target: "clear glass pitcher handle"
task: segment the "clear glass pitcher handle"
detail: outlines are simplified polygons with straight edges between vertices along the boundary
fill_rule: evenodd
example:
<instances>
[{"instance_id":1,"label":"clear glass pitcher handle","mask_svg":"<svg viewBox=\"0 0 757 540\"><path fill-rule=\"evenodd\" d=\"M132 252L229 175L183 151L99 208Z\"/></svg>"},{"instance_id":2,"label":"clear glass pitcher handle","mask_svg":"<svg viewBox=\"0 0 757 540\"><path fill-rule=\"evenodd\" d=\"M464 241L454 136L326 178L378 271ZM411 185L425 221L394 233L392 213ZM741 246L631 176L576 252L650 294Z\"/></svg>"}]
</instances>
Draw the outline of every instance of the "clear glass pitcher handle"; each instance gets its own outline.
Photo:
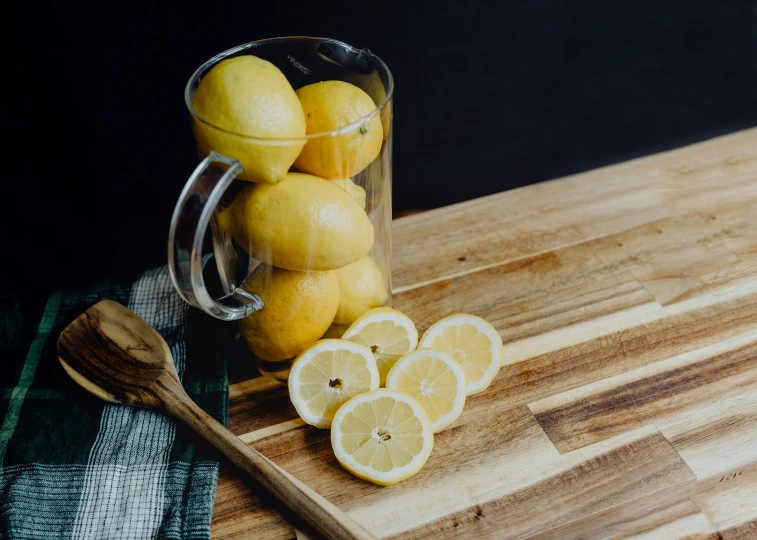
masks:
<instances>
[{"instance_id":1,"label":"clear glass pitcher handle","mask_svg":"<svg viewBox=\"0 0 757 540\"><path fill-rule=\"evenodd\" d=\"M190 177L183 190L174 211L171 222L168 245L168 257L170 273L175 287L181 296L190 304L221 320L233 320L240 319L262 308L264 303L258 296L238 287L234 288L229 294L216 299L212 298L206 287L203 275L203 243L214 211L224 193L238 174L243 170L241 164L236 160L211 151L209 155L199 164Z\"/></svg>"}]
</instances>

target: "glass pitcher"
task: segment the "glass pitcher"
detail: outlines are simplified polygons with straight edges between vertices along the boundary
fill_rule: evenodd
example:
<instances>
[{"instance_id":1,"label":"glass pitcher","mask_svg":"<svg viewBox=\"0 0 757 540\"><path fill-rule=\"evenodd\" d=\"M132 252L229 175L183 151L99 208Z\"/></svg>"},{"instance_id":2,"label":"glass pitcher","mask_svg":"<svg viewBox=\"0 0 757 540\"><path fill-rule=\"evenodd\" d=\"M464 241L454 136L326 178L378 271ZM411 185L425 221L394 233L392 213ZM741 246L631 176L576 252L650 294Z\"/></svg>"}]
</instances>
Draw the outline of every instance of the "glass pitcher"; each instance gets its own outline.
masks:
<instances>
[{"instance_id":1,"label":"glass pitcher","mask_svg":"<svg viewBox=\"0 0 757 540\"><path fill-rule=\"evenodd\" d=\"M391 207L392 75L384 63L367 49L357 49L337 40L306 37L283 37L253 42L230 49L205 62L191 77L184 91L200 162L183 189L173 215L169 235L169 266L174 285L183 298L190 304L221 320L239 320L241 334L262 370L285 380L292 358L311 343L323 337L339 337L355 319L370 308L391 304ZM220 288L215 292L206 281L214 257Z\"/></svg>"}]
</instances>

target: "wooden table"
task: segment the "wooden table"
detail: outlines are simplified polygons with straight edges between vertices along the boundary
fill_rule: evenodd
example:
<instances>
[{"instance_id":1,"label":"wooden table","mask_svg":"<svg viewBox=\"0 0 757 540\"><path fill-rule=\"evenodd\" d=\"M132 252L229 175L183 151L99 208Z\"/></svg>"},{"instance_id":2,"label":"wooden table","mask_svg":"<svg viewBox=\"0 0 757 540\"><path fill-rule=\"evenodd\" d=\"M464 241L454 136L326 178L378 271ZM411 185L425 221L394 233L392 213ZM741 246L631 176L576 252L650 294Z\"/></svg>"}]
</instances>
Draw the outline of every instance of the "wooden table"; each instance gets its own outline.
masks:
<instances>
[{"instance_id":1,"label":"wooden table","mask_svg":"<svg viewBox=\"0 0 757 540\"><path fill-rule=\"evenodd\" d=\"M442 316L462 311L485 317L501 332L505 345L504 367L488 390L469 399L461 417L452 427L437 435L431 459L416 477L387 489L353 478L340 467L332 454L328 432L302 425L289 401L285 388L257 378L230 386L230 429L382 537L565 538L612 538L644 533L656 538L757 538L757 128L669 152L396 220L393 225L394 306L411 316L421 332ZM251 489L223 471L217 493L212 528L215 538L293 538L294 528Z\"/></svg>"}]
</instances>

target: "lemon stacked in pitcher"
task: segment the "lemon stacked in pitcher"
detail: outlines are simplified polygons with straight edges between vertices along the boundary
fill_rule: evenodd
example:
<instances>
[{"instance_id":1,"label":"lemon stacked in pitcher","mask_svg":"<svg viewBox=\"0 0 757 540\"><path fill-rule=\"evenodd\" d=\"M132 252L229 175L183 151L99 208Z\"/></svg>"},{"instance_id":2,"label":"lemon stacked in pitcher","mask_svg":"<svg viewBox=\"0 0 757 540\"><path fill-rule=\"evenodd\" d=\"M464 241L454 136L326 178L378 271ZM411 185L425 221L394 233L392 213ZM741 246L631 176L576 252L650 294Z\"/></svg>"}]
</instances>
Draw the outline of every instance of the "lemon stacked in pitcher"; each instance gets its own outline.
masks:
<instances>
[{"instance_id":1,"label":"lemon stacked in pitcher","mask_svg":"<svg viewBox=\"0 0 757 540\"><path fill-rule=\"evenodd\" d=\"M279 68L265 60L249 55L226 59L215 66L200 82L192 103L199 119L194 117L194 134L201 152L205 155L211 150L238 160L244 169L239 178L250 182L218 216L218 225L255 259L261 262L243 286L263 299L264 308L240 321L242 334L252 352L263 361L274 362L290 359L323 336L332 325L348 325L368 310L386 303L388 295L384 277L370 255L374 242L374 228L365 210L366 192L351 180L377 158L383 143L383 128L373 100L362 89L343 81L322 81L294 90ZM307 135L332 132L342 130L337 136L305 139Z\"/></svg>"}]
</instances>

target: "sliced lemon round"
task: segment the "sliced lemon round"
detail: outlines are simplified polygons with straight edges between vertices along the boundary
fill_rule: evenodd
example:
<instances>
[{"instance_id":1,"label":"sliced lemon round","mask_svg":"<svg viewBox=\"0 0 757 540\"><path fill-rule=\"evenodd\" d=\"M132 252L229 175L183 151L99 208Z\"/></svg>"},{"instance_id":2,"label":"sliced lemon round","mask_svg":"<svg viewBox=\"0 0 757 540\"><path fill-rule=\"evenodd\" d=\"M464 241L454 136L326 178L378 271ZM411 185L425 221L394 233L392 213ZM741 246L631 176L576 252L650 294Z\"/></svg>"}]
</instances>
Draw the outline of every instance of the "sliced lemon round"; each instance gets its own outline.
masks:
<instances>
[{"instance_id":1,"label":"sliced lemon round","mask_svg":"<svg viewBox=\"0 0 757 540\"><path fill-rule=\"evenodd\" d=\"M427 414L420 404L406 393L387 389L378 389L358 396L343 405L337 412L333 421L331 435L332 446L337 459L343 467L356 476L382 486L392 485L415 475L427 461L433 446L433 431Z\"/></svg>"},{"instance_id":2,"label":"sliced lemon round","mask_svg":"<svg viewBox=\"0 0 757 540\"><path fill-rule=\"evenodd\" d=\"M467 381L466 390L467 395L475 394L485 389L495 377L501 366L502 351L503 347L501 338L496 329L487 322L479 317L467 314L456 314L444 318L433 325L426 331L420 341L419 348L432 348L447 353L459 362L465 373Z\"/></svg>"},{"instance_id":3,"label":"sliced lemon round","mask_svg":"<svg viewBox=\"0 0 757 540\"><path fill-rule=\"evenodd\" d=\"M352 342L338 339L324 339L316 342L301 352L293 362L288 380L288 385L290 398L300 417L307 423L320 428L330 427L335 414L341 405L355 396L379 388L378 372L373 354L369 348Z\"/></svg>"},{"instance_id":4,"label":"sliced lemon round","mask_svg":"<svg viewBox=\"0 0 757 540\"><path fill-rule=\"evenodd\" d=\"M446 353L432 349L418 349L400 358L389 371L386 380L386 388L405 392L419 402L429 416L434 433L439 432L457 419L463 410L466 394L466 378L465 373L459 363Z\"/></svg>"},{"instance_id":5,"label":"sliced lemon round","mask_svg":"<svg viewBox=\"0 0 757 540\"><path fill-rule=\"evenodd\" d=\"M355 320L353 324L347 329L341 338L369 347L373 353L378 367L381 384L384 384L388 371L400 357L416 348L418 341L418 332L412 320L399 311L386 307L380 307L369 310Z\"/></svg>"}]
</instances>

